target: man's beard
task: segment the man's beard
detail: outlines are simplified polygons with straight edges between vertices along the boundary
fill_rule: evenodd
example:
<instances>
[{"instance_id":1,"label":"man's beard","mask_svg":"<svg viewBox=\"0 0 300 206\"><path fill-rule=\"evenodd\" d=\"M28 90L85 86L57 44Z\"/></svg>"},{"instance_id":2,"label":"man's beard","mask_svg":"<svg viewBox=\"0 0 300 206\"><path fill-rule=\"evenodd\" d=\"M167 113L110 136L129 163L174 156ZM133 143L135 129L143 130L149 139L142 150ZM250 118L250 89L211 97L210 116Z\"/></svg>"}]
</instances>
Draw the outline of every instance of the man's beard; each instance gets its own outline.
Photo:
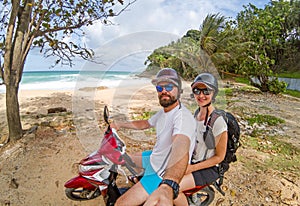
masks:
<instances>
[{"instance_id":1,"label":"man's beard","mask_svg":"<svg viewBox=\"0 0 300 206\"><path fill-rule=\"evenodd\" d=\"M173 96L167 95L160 95L159 98L159 102L162 107L164 107L164 108L169 106L172 105L177 102L177 98ZM168 99L162 99L163 96L167 96L170 98Z\"/></svg>"}]
</instances>

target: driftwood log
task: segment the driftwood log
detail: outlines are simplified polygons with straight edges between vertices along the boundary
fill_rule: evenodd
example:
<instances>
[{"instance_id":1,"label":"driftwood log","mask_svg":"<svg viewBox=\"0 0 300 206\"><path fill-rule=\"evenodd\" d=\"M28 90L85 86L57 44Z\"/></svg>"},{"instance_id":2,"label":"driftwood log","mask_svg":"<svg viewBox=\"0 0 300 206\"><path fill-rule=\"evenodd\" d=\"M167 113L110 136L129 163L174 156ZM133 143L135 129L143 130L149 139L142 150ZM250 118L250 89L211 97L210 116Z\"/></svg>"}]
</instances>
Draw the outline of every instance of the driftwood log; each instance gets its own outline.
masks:
<instances>
[{"instance_id":1,"label":"driftwood log","mask_svg":"<svg viewBox=\"0 0 300 206\"><path fill-rule=\"evenodd\" d=\"M56 113L65 112L67 111L67 109L63 107L54 107L56 108L52 108L48 109L48 114L52 113Z\"/></svg>"}]
</instances>

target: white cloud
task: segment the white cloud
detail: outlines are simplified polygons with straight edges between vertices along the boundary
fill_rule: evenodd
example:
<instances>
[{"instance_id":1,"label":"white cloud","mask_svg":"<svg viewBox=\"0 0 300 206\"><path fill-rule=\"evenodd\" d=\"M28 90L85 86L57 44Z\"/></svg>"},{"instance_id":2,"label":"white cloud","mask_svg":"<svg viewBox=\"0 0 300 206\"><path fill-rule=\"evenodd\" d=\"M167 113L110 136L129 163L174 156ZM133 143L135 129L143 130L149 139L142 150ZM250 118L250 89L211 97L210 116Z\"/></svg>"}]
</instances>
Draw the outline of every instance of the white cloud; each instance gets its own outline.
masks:
<instances>
[{"instance_id":1,"label":"white cloud","mask_svg":"<svg viewBox=\"0 0 300 206\"><path fill-rule=\"evenodd\" d=\"M207 0L184 0L186 1L178 0L138 0L120 15L112 19L115 25L109 26L103 26L100 22L87 29L87 35L89 45L97 47L112 39L136 32L147 31L154 31L167 32L173 34L182 36L190 29L198 29L203 20L208 14L215 13L219 13L222 15L230 17L235 17L237 13L243 9L242 5L246 5L250 2L261 7L269 1L263 0L250 1L244 0L217 0L213 1Z\"/></svg>"},{"instance_id":2,"label":"white cloud","mask_svg":"<svg viewBox=\"0 0 300 206\"><path fill-rule=\"evenodd\" d=\"M171 35L182 36L190 29L199 29L201 23L208 14L219 13L227 17L235 17L239 11L243 10L243 5L249 4L250 2L258 7L262 7L269 2L266 0L256 0L254 1L246 0L185 0L138 0L122 13L118 16L111 19L114 25L105 26L100 22L86 28L85 30L86 36L82 38L82 43L85 43L89 48L97 49L104 45L112 45L110 42L121 38L127 35L135 36L134 33L152 31L161 32L165 32ZM160 38L158 34L157 38Z\"/></svg>"}]
</instances>

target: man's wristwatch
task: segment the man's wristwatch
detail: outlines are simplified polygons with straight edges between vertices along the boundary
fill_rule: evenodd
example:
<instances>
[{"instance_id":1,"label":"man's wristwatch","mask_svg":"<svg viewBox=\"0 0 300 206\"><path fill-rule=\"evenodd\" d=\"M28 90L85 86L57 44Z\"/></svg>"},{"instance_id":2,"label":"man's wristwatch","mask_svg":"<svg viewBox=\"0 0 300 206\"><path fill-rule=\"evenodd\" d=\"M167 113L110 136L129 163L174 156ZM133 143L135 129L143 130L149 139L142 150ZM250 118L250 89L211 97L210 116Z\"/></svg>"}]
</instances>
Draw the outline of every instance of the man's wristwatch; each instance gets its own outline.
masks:
<instances>
[{"instance_id":1,"label":"man's wristwatch","mask_svg":"<svg viewBox=\"0 0 300 206\"><path fill-rule=\"evenodd\" d=\"M160 182L160 186L162 184L166 184L172 188L173 190L173 199L176 199L178 197L179 191L179 184L172 180L168 179L163 179L161 183Z\"/></svg>"}]
</instances>

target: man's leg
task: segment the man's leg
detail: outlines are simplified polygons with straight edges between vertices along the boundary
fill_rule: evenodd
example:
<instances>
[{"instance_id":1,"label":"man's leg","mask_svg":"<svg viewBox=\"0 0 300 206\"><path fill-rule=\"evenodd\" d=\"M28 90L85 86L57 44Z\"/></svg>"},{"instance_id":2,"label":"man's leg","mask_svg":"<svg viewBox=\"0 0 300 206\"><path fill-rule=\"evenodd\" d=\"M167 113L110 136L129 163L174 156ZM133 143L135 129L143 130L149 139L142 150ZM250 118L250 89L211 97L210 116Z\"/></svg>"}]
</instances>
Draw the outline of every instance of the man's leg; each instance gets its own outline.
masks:
<instances>
[{"instance_id":1,"label":"man's leg","mask_svg":"<svg viewBox=\"0 0 300 206\"><path fill-rule=\"evenodd\" d=\"M138 168L142 168L142 152L138 152L134 154L130 154L130 156L132 160L136 165Z\"/></svg>"},{"instance_id":2,"label":"man's leg","mask_svg":"<svg viewBox=\"0 0 300 206\"><path fill-rule=\"evenodd\" d=\"M118 199L115 205L116 206L127 206L142 205L146 200L148 196L149 196L147 191L144 188L140 182L139 182L135 184L119 198ZM149 157L151 153L150 151L145 151L142 153L137 153L134 155L130 155L132 159L138 167L141 167L148 166L150 158Z\"/></svg>"},{"instance_id":3,"label":"man's leg","mask_svg":"<svg viewBox=\"0 0 300 206\"><path fill-rule=\"evenodd\" d=\"M144 203L148 197L158 186L161 181L161 179L155 172L151 166L150 160L150 156L152 151L144 151L142 154L142 165L144 169L145 167L145 172L143 178L131 188L127 191L117 200L116 205L117 206L129 206L140 205Z\"/></svg>"},{"instance_id":4,"label":"man's leg","mask_svg":"<svg viewBox=\"0 0 300 206\"><path fill-rule=\"evenodd\" d=\"M149 195L148 194L143 187L140 182L139 182L134 185L119 198L118 199L115 205L116 206L137 206L141 205L145 202Z\"/></svg>"}]
</instances>

